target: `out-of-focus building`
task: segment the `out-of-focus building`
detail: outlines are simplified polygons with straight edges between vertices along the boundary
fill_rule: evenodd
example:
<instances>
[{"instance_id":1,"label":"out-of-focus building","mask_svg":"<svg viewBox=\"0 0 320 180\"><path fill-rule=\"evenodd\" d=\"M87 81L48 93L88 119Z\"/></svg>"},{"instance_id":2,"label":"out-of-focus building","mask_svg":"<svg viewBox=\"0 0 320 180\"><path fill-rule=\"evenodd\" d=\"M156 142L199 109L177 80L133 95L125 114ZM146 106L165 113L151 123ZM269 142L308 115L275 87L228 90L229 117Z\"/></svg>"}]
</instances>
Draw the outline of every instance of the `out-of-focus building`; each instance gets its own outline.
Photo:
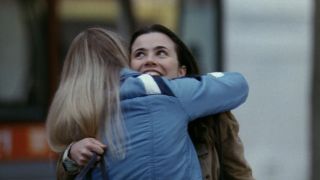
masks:
<instances>
[{"instance_id":1,"label":"out-of-focus building","mask_svg":"<svg viewBox=\"0 0 320 180\"><path fill-rule=\"evenodd\" d=\"M144 25L156 23L165 25L180 35L188 44L200 61L200 65L203 71L209 71L216 70L222 67L220 43L221 43L220 28L221 19L220 0L119 0L28 0L24 1L14 0L5 0L0 2L0 136L0 179L55 179L55 166L57 155L51 152L46 140L45 127L46 114L52 96L56 89L63 60L71 40L82 30L91 26L101 26L117 32L127 40L135 29Z\"/></svg>"},{"instance_id":2,"label":"out-of-focus building","mask_svg":"<svg viewBox=\"0 0 320 180\"><path fill-rule=\"evenodd\" d=\"M219 0L23 0L1 0L0 5L0 165L0 179L55 179L56 154L50 151L45 136L45 122L47 110L58 83L63 60L71 40L82 30L91 26L101 26L117 32L127 40L135 29L144 25L156 23L163 24L177 33L193 52L199 62L202 72L226 70L227 71L239 71L245 75L250 85L250 94L246 103L234 112L240 123L240 135L245 146L245 154L253 170L254 176L259 180L281 180L286 179L295 180L308 179L311 173L310 108L312 43L312 1L244 0L240 1L230 0L225 1Z\"/></svg>"}]
</instances>

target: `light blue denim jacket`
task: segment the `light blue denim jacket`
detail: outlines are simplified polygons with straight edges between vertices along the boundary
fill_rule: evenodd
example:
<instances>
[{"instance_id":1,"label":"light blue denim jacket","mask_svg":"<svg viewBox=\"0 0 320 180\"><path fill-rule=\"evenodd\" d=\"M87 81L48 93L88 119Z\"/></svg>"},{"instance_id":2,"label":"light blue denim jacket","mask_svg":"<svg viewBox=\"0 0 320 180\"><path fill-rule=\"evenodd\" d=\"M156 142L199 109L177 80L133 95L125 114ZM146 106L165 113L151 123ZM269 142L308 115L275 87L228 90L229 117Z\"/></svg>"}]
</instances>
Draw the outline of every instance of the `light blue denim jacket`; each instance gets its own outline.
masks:
<instances>
[{"instance_id":1,"label":"light blue denim jacket","mask_svg":"<svg viewBox=\"0 0 320 180\"><path fill-rule=\"evenodd\" d=\"M105 156L107 164L107 172L109 179L113 180L152 180L156 179L163 180L186 180L184 179L198 180L202 179L201 171L196 152L187 131L188 123L197 118L230 110L235 108L242 104L246 100L248 93L248 86L246 81L243 76L238 73L215 73L209 74L195 78L179 78L172 80L162 78L167 90L171 91L174 95L169 95L163 92L162 85L157 84L150 75L142 75L134 71L124 68L121 72L121 77L122 81L120 91L122 111L127 132L128 140L126 144L127 151L126 158L119 160L113 160L108 153ZM93 171L93 178L98 179L100 173L98 169Z\"/></svg>"}]
</instances>

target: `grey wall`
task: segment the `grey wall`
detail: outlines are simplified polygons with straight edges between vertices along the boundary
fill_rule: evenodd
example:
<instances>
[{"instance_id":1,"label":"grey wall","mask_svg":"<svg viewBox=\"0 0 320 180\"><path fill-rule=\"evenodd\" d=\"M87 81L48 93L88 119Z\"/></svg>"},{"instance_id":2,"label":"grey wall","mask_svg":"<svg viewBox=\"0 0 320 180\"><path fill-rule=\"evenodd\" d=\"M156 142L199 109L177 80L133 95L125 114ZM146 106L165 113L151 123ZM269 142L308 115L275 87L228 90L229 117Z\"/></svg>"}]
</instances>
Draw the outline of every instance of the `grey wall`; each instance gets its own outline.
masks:
<instances>
[{"instance_id":1,"label":"grey wall","mask_svg":"<svg viewBox=\"0 0 320 180\"><path fill-rule=\"evenodd\" d=\"M311 74L310 70L311 62L311 14L311 1L290 0L244 0L240 1L228 0L225 6L225 20L226 64L227 70L242 72L248 79L250 86L250 94L246 103L238 109L234 111L240 122L240 135L244 141L246 156L252 167L257 180L304 180L309 178L310 160L310 146L309 139L310 123L309 119L310 104L309 99Z\"/></svg>"}]
</instances>

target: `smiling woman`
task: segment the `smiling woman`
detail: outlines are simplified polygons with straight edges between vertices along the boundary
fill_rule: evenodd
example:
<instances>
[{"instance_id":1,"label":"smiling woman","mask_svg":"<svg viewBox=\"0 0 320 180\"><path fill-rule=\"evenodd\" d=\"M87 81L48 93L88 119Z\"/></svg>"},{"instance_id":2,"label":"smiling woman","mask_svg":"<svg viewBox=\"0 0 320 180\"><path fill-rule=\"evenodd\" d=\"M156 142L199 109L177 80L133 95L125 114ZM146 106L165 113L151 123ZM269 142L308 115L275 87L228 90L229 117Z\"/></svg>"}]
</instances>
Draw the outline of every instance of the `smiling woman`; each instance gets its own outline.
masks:
<instances>
[{"instance_id":1,"label":"smiling woman","mask_svg":"<svg viewBox=\"0 0 320 180\"><path fill-rule=\"evenodd\" d=\"M156 178L163 179L203 179L197 155L187 131L188 124L192 121L205 116L219 112L224 112L237 107L246 100L248 93L248 84L242 75L238 73L226 73L219 77L212 73L195 78L181 78L170 80L160 77L153 77L147 74L143 74L127 69L128 61L120 42L112 32L99 28L89 28L79 34L73 41L66 57L61 77L61 82L50 107L46 124L49 143L55 152L61 152L68 148L71 156L74 149L72 142L80 142L84 139L93 137L107 146L107 152L101 157L107 159L108 167L108 174L111 179L152 179ZM100 173L99 169L93 169L92 178L99 177ZM150 95L148 89L156 87L165 91L153 91ZM85 87L93 87L88 91L80 89L88 89ZM169 59L177 64L176 59ZM66 127L71 131L65 131ZM74 82L70 87L70 82ZM63 132L60 127L64 127Z\"/></svg>"},{"instance_id":2,"label":"smiling woman","mask_svg":"<svg viewBox=\"0 0 320 180\"><path fill-rule=\"evenodd\" d=\"M156 75L165 76L169 78L181 77L186 75L186 67L179 63L174 42L167 36L165 34L157 32L153 32L139 36L132 45L131 51L131 67L143 73L147 73L151 75Z\"/></svg>"},{"instance_id":3,"label":"smiling woman","mask_svg":"<svg viewBox=\"0 0 320 180\"><path fill-rule=\"evenodd\" d=\"M243 146L238 135L239 124L230 112L226 112L199 119L188 125L188 132L197 152L198 157L201 164L203 178L215 180L219 178L228 177L236 179L244 179L249 180L253 179L250 167L245 160L243 152ZM153 83L150 74L158 76L153 78L160 78L159 75L171 78L187 75L198 75L198 80L202 79L199 75L199 70L194 57L183 42L170 30L163 26L158 24L154 24L143 28L135 32L130 42L130 65L133 69L138 70L146 74L139 76L140 77L153 87L158 87ZM67 171L71 173L77 171L79 167L85 165L94 152L101 154L105 151L105 148L98 139L92 138L85 138L70 145L65 151L62 159ZM178 120L179 113L174 113L175 118L169 121L160 114L162 125L166 120L171 127L161 128L161 133L167 134L179 132L179 128L171 128ZM159 88L151 89L145 86L146 92L158 92ZM213 75L217 78L225 77L223 73L214 73ZM182 88L183 93L189 93L190 89ZM204 89L200 88L195 92L198 94ZM192 107L198 107L193 100ZM174 147L180 143L176 143L170 147ZM167 108L164 112L170 114ZM181 137L178 135L174 135L170 137ZM213 91L219 90L213 87ZM167 149L159 152L167 152ZM220 98L216 97L215 102ZM183 171L176 171L177 174ZM177 80L182 80L185 78L180 78ZM181 156L183 151L179 151ZM214 105L211 101L210 106ZM176 93L169 91L162 91L167 92ZM69 164L68 158L71 159ZM153 101L157 101L153 97ZM107 146L107 154L109 148ZM158 129L158 126L153 129ZM72 160L76 161L73 164ZM143 121L141 119L136 121Z\"/></svg>"}]
</instances>

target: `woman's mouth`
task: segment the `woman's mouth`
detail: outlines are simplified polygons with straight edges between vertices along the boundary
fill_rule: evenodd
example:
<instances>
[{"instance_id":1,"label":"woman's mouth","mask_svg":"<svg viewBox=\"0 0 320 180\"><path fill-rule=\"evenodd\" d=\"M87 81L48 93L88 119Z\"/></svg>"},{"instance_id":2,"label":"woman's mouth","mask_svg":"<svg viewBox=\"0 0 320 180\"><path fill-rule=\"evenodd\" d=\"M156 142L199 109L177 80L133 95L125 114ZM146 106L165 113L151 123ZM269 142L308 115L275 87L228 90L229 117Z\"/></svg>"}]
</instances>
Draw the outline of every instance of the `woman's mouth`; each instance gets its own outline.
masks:
<instances>
[{"instance_id":1,"label":"woman's mouth","mask_svg":"<svg viewBox=\"0 0 320 180\"><path fill-rule=\"evenodd\" d=\"M148 71L143 71L144 74L147 74L155 76L161 76L163 75L159 72L154 70L146 70Z\"/></svg>"}]
</instances>

